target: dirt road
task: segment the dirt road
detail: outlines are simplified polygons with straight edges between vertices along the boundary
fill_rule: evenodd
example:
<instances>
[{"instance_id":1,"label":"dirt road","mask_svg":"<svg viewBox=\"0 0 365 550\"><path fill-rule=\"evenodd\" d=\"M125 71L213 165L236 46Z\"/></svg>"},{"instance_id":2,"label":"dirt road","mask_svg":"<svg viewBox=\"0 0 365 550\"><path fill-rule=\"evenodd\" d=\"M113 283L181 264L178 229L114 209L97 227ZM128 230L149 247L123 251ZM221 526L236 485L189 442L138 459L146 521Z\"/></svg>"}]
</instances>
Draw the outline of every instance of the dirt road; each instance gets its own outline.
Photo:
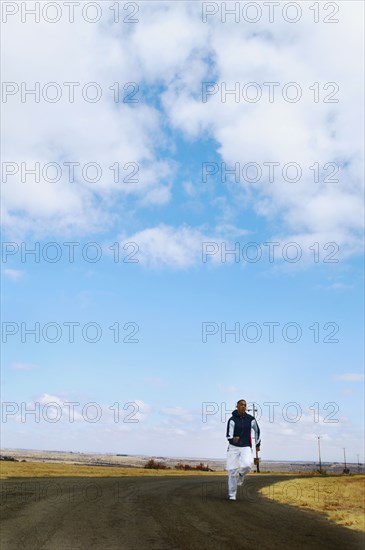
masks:
<instances>
[{"instance_id":1,"label":"dirt road","mask_svg":"<svg viewBox=\"0 0 365 550\"><path fill-rule=\"evenodd\" d=\"M239 491L237 502L226 500L226 477L153 477L13 479L2 482L2 524L0 546L2 550L139 550L143 549L172 550L277 549L289 549L348 550L365 548L363 534L330 523L325 517L315 513L266 500L257 493L259 489L284 478L276 476L249 476Z\"/></svg>"}]
</instances>

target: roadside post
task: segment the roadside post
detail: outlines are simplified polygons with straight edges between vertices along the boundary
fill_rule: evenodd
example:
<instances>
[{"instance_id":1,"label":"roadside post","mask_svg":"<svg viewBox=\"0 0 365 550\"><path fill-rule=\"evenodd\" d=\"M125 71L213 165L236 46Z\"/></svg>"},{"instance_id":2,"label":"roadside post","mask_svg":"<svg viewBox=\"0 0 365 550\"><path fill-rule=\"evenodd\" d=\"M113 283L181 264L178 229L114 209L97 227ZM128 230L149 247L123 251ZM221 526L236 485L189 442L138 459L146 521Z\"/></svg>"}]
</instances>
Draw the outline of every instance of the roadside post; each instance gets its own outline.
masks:
<instances>
[{"instance_id":1,"label":"roadside post","mask_svg":"<svg viewBox=\"0 0 365 550\"><path fill-rule=\"evenodd\" d=\"M254 459L254 464L256 467L256 472L259 473L260 473L260 459L259 457L257 448L255 446L256 455ZM256 413L258 409L256 408L254 402L252 408L253 417L256 418ZM248 409L248 411L251 411L251 409Z\"/></svg>"}]
</instances>

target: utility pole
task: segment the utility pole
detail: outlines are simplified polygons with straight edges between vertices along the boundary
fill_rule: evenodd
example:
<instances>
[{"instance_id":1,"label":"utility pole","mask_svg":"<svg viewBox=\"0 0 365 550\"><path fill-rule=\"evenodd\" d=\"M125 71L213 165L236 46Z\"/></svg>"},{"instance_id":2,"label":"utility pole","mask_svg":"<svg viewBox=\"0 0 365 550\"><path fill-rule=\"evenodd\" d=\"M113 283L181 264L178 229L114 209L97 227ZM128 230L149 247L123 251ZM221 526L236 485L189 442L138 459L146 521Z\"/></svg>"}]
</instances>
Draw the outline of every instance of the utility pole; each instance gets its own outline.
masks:
<instances>
[{"instance_id":1,"label":"utility pole","mask_svg":"<svg viewBox=\"0 0 365 550\"><path fill-rule=\"evenodd\" d=\"M346 450L347 449L343 448L344 454L344 468L343 472L344 474L348 474L349 473L349 469L347 468L346 457Z\"/></svg>"},{"instance_id":2,"label":"utility pole","mask_svg":"<svg viewBox=\"0 0 365 550\"><path fill-rule=\"evenodd\" d=\"M317 436L318 442L318 448L319 464L319 472L322 473L322 468L321 457L320 440L320 436Z\"/></svg>"},{"instance_id":3,"label":"utility pole","mask_svg":"<svg viewBox=\"0 0 365 550\"><path fill-rule=\"evenodd\" d=\"M254 464L256 465L256 472L259 473L260 473L260 468L259 464L260 460L258 453L258 451L256 448L256 456L254 460ZM252 407L253 417L256 418L256 416L255 416L258 409L256 408L254 402ZM251 409L248 409L248 411L251 411ZM256 441L255 444L256 446Z\"/></svg>"}]
</instances>

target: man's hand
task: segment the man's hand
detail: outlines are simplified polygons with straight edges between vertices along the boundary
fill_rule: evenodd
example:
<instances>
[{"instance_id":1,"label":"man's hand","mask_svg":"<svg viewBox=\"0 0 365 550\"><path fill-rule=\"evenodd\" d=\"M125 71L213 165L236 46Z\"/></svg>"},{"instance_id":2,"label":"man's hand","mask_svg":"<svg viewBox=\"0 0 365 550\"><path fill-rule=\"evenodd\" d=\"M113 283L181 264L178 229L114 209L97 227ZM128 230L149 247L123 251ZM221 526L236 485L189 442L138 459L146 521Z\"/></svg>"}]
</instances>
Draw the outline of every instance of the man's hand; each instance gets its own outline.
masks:
<instances>
[{"instance_id":1,"label":"man's hand","mask_svg":"<svg viewBox=\"0 0 365 550\"><path fill-rule=\"evenodd\" d=\"M234 438L233 436L233 441L234 443L238 443L240 439L240 437L239 436L235 436Z\"/></svg>"}]
</instances>

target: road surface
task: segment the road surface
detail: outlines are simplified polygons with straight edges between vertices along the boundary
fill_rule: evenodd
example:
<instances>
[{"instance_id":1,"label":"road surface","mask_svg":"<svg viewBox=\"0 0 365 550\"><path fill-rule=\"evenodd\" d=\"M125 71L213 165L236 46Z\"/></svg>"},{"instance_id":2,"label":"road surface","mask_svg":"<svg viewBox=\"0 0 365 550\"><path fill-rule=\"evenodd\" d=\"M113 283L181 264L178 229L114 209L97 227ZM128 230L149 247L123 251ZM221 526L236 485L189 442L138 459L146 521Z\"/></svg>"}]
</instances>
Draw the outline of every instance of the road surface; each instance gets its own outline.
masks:
<instances>
[{"instance_id":1,"label":"road surface","mask_svg":"<svg viewBox=\"0 0 365 550\"><path fill-rule=\"evenodd\" d=\"M317 513L277 503L259 495L257 490L284 478L272 475L250 475L240 489L236 503L226 499L226 476L212 476L89 478L59 478L9 479L2 482L2 523L0 544L1 550L197 550L253 549L266 550L281 549L356 550L364 548L364 534L336 525ZM287 481L295 483L294 478L285 477Z\"/></svg>"}]
</instances>

